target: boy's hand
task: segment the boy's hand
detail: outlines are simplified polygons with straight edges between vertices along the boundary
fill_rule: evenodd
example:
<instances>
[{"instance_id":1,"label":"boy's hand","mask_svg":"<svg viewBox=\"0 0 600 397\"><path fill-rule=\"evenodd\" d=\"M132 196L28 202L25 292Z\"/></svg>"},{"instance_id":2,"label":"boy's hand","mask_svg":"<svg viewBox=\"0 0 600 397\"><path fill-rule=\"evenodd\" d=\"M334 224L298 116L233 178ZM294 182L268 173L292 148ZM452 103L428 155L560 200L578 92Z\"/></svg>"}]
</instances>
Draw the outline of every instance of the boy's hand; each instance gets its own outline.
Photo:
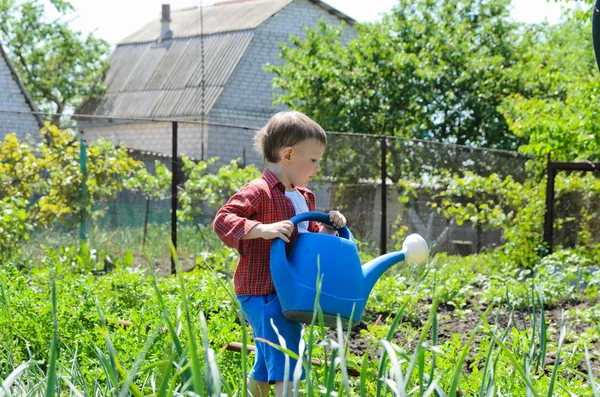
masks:
<instances>
[{"instance_id":1,"label":"boy's hand","mask_svg":"<svg viewBox=\"0 0 600 397\"><path fill-rule=\"evenodd\" d=\"M289 238L292 234L294 230L294 226L292 222L288 220L284 221L271 224L261 224L256 226L256 228L259 228L260 237L266 240L272 240L270 239L280 238L286 242L290 242Z\"/></svg>"},{"instance_id":2,"label":"boy's hand","mask_svg":"<svg viewBox=\"0 0 600 397\"><path fill-rule=\"evenodd\" d=\"M333 227L326 224L324 224L325 227L331 229L336 228L334 229L339 229L345 226L346 226L346 219L340 212L336 211L330 211L329 214L329 218L333 225Z\"/></svg>"}]
</instances>

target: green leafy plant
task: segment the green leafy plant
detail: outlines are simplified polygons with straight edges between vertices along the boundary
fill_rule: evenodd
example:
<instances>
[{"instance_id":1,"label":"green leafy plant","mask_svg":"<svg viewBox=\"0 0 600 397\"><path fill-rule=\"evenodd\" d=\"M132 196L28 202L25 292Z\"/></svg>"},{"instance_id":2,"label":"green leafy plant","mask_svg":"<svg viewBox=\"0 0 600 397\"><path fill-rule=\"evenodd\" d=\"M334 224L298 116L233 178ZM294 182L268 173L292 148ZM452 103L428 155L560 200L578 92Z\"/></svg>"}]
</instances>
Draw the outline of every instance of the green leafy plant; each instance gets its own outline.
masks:
<instances>
[{"instance_id":1,"label":"green leafy plant","mask_svg":"<svg viewBox=\"0 0 600 397\"><path fill-rule=\"evenodd\" d=\"M211 173L210 168L216 160L202 161L196 163L186 157L182 157L184 174L186 178L180 198L182 209L178 214L179 218L184 221L196 221L207 216L208 211L217 209L224 204L229 197L247 183L261 175L258 169L252 165L241 168L236 160L219 168L216 173Z\"/></svg>"},{"instance_id":2,"label":"green leafy plant","mask_svg":"<svg viewBox=\"0 0 600 397\"><path fill-rule=\"evenodd\" d=\"M141 163L129 157L125 149L115 147L113 143L102 139L89 143L86 149L87 155L85 178L85 190L83 189L84 175L81 170L80 160L80 141L75 133L70 130L62 130L48 123L41 132L48 139L49 143L41 147L41 153L46 164L51 165L37 206L33 207L34 218L41 225L50 225L57 220L69 225L78 224L86 215L94 218L102 215L105 208L101 205L115 198L117 193L123 189L125 179L134 172L141 167Z\"/></svg>"},{"instance_id":3,"label":"green leafy plant","mask_svg":"<svg viewBox=\"0 0 600 397\"><path fill-rule=\"evenodd\" d=\"M28 222L26 209L24 200L17 197L12 198L6 197L0 200L0 265L11 259L17 254L22 252L22 245L25 240L29 239L29 232L33 229L33 225Z\"/></svg>"}]
</instances>

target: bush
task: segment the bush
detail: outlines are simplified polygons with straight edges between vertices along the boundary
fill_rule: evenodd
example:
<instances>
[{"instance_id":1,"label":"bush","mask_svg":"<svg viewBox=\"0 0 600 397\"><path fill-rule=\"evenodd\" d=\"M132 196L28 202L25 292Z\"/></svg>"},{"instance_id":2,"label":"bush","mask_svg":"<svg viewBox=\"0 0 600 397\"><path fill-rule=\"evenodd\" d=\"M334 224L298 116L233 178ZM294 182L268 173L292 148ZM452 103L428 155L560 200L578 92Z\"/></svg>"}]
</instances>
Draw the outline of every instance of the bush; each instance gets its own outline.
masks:
<instances>
[{"instance_id":1,"label":"bush","mask_svg":"<svg viewBox=\"0 0 600 397\"><path fill-rule=\"evenodd\" d=\"M33 229L33 226L27 222L27 214L24 200L17 198L6 197L0 201L0 264L12 259L14 255L21 252L20 246L23 241L29 238L28 232Z\"/></svg>"}]
</instances>

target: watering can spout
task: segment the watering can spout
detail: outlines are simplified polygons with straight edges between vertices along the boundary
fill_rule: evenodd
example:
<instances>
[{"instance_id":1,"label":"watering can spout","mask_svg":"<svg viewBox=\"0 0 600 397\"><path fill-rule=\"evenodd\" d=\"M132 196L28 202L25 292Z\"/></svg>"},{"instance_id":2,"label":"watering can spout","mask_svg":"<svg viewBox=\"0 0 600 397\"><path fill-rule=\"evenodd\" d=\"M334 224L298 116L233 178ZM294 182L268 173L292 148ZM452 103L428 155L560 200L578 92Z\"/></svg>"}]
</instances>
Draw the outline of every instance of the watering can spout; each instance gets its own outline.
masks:
<instances>
[{"instance_id":1,"label":"watering can spout","mask_svg":"<svg viewBox=\"0 0 600 397\"><path fill-rule=\"evenodd\" d=\"M374 285L384 272L393 265L404 260L417 264L424 263L427 259L429 252L427 244L423 238L417 234L411 234L404 241L401 251L391 253L378 257L363 265L364 285L364 291L368 297Z\"/></svg>"},{"instance_id":2,"label":"watering can spout","mask_svg":"<svg viewBox=\"0 0 600 397\"><path fill-rule=\"evenodd\" d=\"M404 260L405 258L405 253L401 251L387 254L374 259L363 265L364 287L365 294L368 296L377 281L385 271L395 264Z\"/></svg>"}]
</instances>

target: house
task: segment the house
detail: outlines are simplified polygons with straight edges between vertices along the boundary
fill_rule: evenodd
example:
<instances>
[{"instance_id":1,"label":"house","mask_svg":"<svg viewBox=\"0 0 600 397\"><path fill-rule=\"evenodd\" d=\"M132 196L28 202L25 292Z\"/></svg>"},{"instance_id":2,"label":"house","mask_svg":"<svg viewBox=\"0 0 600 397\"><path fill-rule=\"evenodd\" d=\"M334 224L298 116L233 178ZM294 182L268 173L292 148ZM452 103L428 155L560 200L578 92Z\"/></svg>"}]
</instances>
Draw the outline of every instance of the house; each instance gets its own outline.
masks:
<instances>
[{"instance_id":1,"label":"house","mask_svg":"<svg viewBox=\"0 0 600 397\"><path fill-rule=\"evenodd\" d=\"M356 37L353 19L319 0L233 0L214 4L203 9L193 8L170 12L169 5L163 5L162 19L153 21L120 42L111 56L109 69L104 80L108 90L102 97L85 102L77 113L113 117L111 120L79 120L79 128L85 140L103 137L136 149L167 153L171 152L172 122L123 120L129 118L193 120L206 120L211 125L178 123L178 153L202 159L219 156L219 165L236 158L243 158L246 163L262 163L251 146L255 130L265 125L269 118L284 107L273 107L272 76L264 70L264 65L283 62L277 58L280 42L287 42L290 34L303 35L304 26L315 26L321 19L330 24L346 24L344 41ZM251 128L236 128L232 126L247 126Z\"/></svg>"},{"instance_id":2,"label":"house","mask_svg":"<svg viewBox=\"0 0 600 397\"><path fill-rule=\"evenodd\" d=\"M0 139L3 140L6 135L10 133L16 133L17 137L22 140L29 136L34 141L40 141L40 136L39 131L43 124L43 120L38 115L26 114L30 112L37 112L37 109L6 53L0 43ZM5 112L6 111L15 111L15 113Z\"/></svg>"}]
</instances>

